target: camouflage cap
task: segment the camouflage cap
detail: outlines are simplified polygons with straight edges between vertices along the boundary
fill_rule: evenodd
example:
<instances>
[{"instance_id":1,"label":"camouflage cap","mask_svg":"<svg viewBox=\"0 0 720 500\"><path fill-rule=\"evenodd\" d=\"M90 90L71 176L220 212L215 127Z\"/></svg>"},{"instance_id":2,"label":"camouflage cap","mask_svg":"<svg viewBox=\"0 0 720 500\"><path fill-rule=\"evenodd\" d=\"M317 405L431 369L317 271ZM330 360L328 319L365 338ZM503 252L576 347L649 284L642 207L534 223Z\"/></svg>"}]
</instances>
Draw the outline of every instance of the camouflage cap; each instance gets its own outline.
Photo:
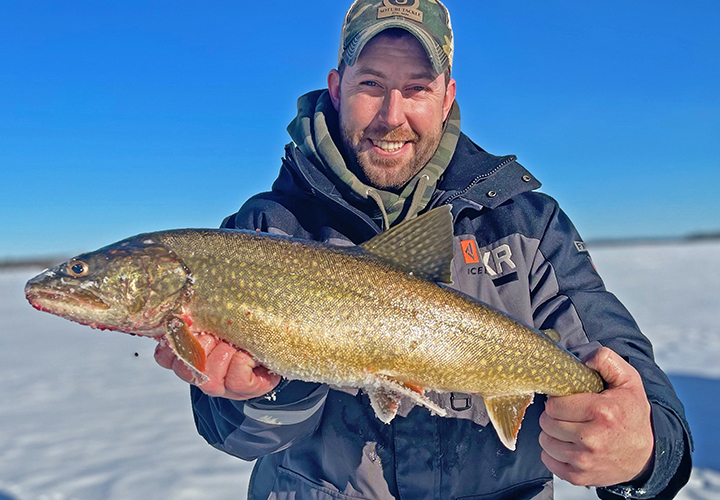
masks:
<instances>
[{"instance_id":1,"label":"camouflage cap","mask_svg":"<svg viewBox=\"0 0 720 500\"><path fill-rule=\"evenodd\" d=\"M402 28L414 35L423 46L434 69L439 74L452 67L454 44L449 12L439 0L355 0L345 16L341 37L338 65L343 61L349 66L353 65L366 43L380 32L392 28Z\"/></svg>"}]
</instances>

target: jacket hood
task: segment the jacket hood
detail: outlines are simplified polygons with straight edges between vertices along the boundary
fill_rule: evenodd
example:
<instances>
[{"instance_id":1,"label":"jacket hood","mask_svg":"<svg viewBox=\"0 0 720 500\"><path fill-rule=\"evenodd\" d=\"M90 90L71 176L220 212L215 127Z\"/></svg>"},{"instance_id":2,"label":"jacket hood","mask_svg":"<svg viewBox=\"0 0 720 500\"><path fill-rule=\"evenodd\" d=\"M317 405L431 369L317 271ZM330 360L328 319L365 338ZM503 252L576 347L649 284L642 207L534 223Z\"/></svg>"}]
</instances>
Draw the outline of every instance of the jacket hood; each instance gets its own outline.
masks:
<instances>
[{"instance_id":1,"label":"jacket hood","mask_svg":"<svg viewBox=\"0 0 720 500\"><path fill-rule=\"evenodd\" d=\"M460 134L460 111L457 102L453 102L449 115L443 123L442 135L435 151L422 168L399 190L389 190L369 185L348 164L345 157L341 152L340 127L338 114L333 105L328 90L319 90L305 94L298 99L298 113L288 126L288 132L302 154L331 180L347 201L380 222L385 229L406 219L413 218L427 206L433 195L439 178L450 163Z\"/></svg>"},{"instance_id":2,"label":"jacket hood","mask_svg":"<svg viewBox=\"0 0 720 500\"><path fill-rule=\"evenodd\" d=\"M476 144L465 135L461 133L453 156L447 168L439 180L436 191L426 209L454 201L459 198L467 201L469 205L477 209L487 208L493 209L521 193L537 189L541 184L521 165L517 162L515 155L495 156L488 153ZM351 206L328 176L314 165L294 144L290 143L285 148L285 155L279 175L272 187L273 191L287 195L324 198L328 203L338 203L347 207Z\"/></svg>"}]
</instances>

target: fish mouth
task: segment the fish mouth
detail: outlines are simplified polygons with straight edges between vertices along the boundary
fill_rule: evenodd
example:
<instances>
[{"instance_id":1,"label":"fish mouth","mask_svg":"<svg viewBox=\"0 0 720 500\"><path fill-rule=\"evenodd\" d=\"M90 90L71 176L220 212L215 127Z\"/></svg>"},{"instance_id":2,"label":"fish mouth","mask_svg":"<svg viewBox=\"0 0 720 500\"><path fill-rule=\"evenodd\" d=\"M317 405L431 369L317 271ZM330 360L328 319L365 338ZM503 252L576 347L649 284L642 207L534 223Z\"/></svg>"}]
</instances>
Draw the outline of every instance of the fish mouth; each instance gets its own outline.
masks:
<instances>
[{"instance_id":1,"label":"fish mouth","mask_svg":"<svg viewBox=\"0 0 720 500\"><path fill-rule=\"evenodd\" d=\"M72 292L68 292L60 290L36 288L25 288L26 297L30 304L37 309L48 312L53 312L52 304L61 304L97 310L107 310L111 307L96 295L90 291L79 289Z\"/></svg>"}]
</instances>

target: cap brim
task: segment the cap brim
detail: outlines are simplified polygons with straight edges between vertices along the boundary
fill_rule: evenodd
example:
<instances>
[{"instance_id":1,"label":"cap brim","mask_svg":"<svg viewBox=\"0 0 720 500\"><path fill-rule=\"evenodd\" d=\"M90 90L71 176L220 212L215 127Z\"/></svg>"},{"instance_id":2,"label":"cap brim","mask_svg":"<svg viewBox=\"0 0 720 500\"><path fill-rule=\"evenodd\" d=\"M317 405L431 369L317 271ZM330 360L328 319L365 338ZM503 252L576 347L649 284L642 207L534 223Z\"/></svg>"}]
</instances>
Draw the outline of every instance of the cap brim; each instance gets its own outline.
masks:
<instances>
[{"instance_id":1,"label":"cap brim","mask_svg":"<svg viewBox=\"0 0 720 500\"><path fill-rule=\"evenodd\" d=\"M438 75L442 73L449 67L449 60L447 56L440 46L435 42L430 34L416 23L402 18L392 18L376 23L357 34L342 53L342 58L347 66L353 66L367 42L383 31L393 28L398 28L406 30L414 36L422 45L430 61L433 68Z\"/></svg>"}]
</instances>

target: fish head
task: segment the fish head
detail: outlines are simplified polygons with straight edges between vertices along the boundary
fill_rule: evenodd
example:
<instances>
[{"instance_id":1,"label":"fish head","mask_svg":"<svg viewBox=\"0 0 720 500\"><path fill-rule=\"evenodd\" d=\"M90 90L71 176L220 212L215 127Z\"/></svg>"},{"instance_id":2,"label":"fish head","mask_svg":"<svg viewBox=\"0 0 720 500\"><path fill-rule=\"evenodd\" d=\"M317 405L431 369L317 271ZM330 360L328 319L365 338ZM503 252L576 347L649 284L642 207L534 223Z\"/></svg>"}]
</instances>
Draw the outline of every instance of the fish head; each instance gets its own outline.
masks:
<instances>
[{"instance_id":1,"label":"fish head","mask_svg":"<svg viewBox=\"0 0 720 500\"><path fill-rule=\"evenodd\" d=\"M177 310L190 293L192 277L182 261L176 254L146 235L140 235L103 248L94 252L82 254L42 273L28 281L25 288L26 297L33 307L94 328L107 329L152 336L162 333L163 321L170 311Z\"/></svg>"}]
</instances>

